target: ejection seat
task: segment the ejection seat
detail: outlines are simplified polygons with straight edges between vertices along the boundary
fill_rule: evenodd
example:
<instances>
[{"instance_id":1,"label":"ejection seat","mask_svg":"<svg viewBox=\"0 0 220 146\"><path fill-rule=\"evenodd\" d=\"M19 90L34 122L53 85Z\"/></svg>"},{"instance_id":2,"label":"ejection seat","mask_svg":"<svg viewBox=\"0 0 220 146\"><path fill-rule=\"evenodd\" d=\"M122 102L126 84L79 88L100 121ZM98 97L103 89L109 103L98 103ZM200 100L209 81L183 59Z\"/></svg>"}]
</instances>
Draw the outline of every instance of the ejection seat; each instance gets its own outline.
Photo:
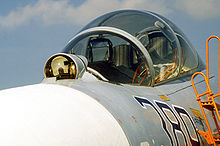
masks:
<instances>
[{"instance_id":1,"label":"ejection seat","mask_svg":"<svg viewBox=\"0 0 220 146\"><path fill-rule=\"evenodd\" d=\"M135 70L133 65L138 62L136 61L137 57L133 50L132 46L131 45L123 44L117 45L113 47L111 46L113 46L110 40L105 38L91 38L88 43L86 55L89 62L88 66L94 69L100 73L107 79L112 82L123 83L132 83L133 75L134 77Z\"/></svg>"},{"instance_id":2,"label":"ejection seat","mask_svg":"<svg viewBox=\"0 0 220 146\"><path fill-rule=\"evenodd\" d=\"M133 67L134 61L137 61L133 58L137 55L134 52L134 51L131 45L123 44L121 45L120 45L113 47L112 52L113 50L113 56L112 61L115 66L115 68L121 72L122 73L126 75L129 79L126 81L129 83L131 83L132 80L134 75L134 71Z\"/></svg>"},{"instance_id":3,"label":"ejection seat","mask_svg":"<svg viewBox=\"0 0 220 146\"><path fill-rule=\"evenodd\" d=\"M172 44L172 41L165 36L165 33L160 30L156 27L151 27L146 29L145 29L138 33L136 37L141 41L147 50L150 55L153 62L153 64L155 72L155 82L156 84L162 81L171 77L174 73L177 67L178 62L177 51L177 47L175 50L174 47Z\"/></svg>"},{"instance_id":4,"label":"ejection seat","mask_svg":"<svg viewBox=\"0 0 220 146\"><path fill-rule=\"evenodd\" d=\"M172 76L177 67L178 58L177 55L177 49L174 49L172 46L171 42L169 42L167 38L161 33L156 33L149 35L150 40L148 45L147 48L148 51L151 56L152 60L154 64L155 72L156 76L155 81L157 83Z\"/></svg>"}]
</instances>

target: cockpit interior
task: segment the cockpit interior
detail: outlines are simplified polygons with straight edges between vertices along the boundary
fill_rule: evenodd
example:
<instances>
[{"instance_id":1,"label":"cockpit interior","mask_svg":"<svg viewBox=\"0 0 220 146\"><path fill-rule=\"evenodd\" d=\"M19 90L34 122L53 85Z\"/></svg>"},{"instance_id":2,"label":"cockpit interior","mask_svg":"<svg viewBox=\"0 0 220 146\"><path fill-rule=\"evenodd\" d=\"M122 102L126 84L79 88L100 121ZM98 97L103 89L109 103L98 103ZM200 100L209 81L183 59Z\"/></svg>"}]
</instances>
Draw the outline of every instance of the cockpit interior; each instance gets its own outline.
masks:
<instances>
[{"instance_id":1,"label":"cockpit interior","mask_svg":"<svg viewBox=\"0 0 220 146\"><path fill-rule=\"evenodd\" d=\"M195 49L179 28L178 28L168 20L160 15L145 11L127 10L121 10L104 15L96 19L83 28L68 44L64 49L64 53L79 55L86 57L88 61L88 67L100 73L107 81L115 83L128 84L138 86L153 86L168 82L181 77L189 75L204 68L204 66Z\"/></svg>"}]
</instances>

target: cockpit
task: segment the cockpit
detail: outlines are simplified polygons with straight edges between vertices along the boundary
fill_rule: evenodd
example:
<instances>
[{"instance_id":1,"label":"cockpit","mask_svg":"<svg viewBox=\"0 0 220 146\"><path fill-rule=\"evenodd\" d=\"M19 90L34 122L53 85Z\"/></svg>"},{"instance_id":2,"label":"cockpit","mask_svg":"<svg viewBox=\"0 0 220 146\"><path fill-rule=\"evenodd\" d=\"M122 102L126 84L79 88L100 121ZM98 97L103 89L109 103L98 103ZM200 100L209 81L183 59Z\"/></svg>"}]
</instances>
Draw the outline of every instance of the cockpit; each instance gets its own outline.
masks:
<instances>
[{"instance_id":1,"label":"cockpit","mask_svg":"<svg viewBox=\"0 0 220 146\"><path fill-rule=\"evenodd\" d=\"M64 49L64 53L79 55L86 57L88 61L88 70L94 70L98 73L97 78L115 83L127 84L139 86L152 86L168 82L177 78L189 75L195 72L203 69L203 64L196 51L185 36L175 25L165 18L151 12L131 10L122 10L106 14L96 19L83 28L67 45Z\"/></svg>"}]
</instances>

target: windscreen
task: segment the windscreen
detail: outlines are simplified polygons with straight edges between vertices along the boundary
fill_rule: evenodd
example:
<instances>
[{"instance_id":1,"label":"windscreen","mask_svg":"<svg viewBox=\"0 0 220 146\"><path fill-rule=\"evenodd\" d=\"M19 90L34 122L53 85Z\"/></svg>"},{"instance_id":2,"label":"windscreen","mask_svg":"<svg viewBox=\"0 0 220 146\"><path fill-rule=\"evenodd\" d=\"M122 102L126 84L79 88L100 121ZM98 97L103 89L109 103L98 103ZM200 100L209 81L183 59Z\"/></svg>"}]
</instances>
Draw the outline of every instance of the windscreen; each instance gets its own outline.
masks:
<instances>
[{"instance_id":1,"label":"windscreen","mask_svg":"<svg viewBox=\"0 0 220 146\"><path fill-rule=\"evenodd\" d=\"M103 76L110 82L115 83L119 83L135 85L141 85L148 86L151 82L151 77L148 64L146 58L142 53L135 45L124 39L116 35L110 34L106 34L102 33L104 34L99 34L95 35L93 34L86 37L82 39L75 44L71 46L67 52L68 53L85 56L88 60L88 67L89 67L99 72Z\"/></svg>"}]
</instances>

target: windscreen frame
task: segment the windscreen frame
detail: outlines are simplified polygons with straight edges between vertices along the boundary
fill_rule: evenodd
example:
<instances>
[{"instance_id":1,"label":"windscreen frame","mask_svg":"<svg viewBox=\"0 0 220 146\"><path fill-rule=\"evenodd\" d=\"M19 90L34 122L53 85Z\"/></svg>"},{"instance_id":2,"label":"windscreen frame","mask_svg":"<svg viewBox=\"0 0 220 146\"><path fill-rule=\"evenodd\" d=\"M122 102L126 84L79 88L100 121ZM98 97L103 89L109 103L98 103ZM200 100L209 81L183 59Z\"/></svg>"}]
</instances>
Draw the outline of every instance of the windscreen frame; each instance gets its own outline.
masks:
<instances>
[{"instance_id":1,"label":"windscreen frame","mask_svg":"<svg viewBox=\"0 0 220 146\"><path fill-rule=\"evenodd\" d=\"M151 76L151 85L149 86L154 86L155 82L155 73L152 60L148 52L141 42L135 37L127 32L123 30L117 28L105 26L103 27L96 27L90 28L79 33L69 41L67 45L64 49L63 51L64 53L68 53L68 50L72 48L78 42L88 36L93 35L97 35L101 34L106 33L110 34L115 35L127 41L132 44L140 50L143 54L144 55L149 67L149 69Z\"/></svg>"}]
</instances>

